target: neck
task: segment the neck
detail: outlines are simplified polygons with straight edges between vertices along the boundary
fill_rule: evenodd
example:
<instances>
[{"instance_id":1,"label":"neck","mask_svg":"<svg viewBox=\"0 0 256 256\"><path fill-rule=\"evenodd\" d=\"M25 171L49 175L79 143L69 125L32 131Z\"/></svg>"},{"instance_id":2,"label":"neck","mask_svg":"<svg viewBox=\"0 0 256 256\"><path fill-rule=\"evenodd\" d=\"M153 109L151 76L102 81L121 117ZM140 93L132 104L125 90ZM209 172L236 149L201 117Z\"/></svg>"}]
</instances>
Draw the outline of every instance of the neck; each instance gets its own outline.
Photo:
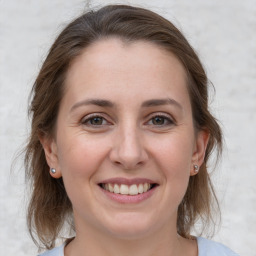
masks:
<instances>
[{"instance_id":1,"label":"neck","mask_svg":"<svg viewBox=\"0 0 256 256\"><path fill-rule=\"evenodd\" d=\"M87 255L116 256L128 256L132 255L149 256L173 256L182 255L178 252L182 249L181 248L180 240L177 238L171 240L165 237L156 244L155 239L152 238L131 240L119 239L113 239L109 237L102 239L93 239L93 237L82 238L76 235L76 238L69 244L65 250L65 256Z\"/></svg>"},{"instance_id":2,"label":"neck","mask_svg":"<svg viewBox=\"0 0 256 256\"><path fill-rule=\"evenodd\" d=\"M163 229L156 231L152 234L149 234L142 237L130 238L122 238L109 234L105 234L101 231L95 232L95 229L91 230L90 226L82 229L77 229L77 233L76 236L72 242L65 247L65 256L75 256L82 255L89 256L93 255L110 256L128 256L132 255L149 256L178 256L180 255L197 256L197 249L196 242L185 239L177 235L176 228L171 230L170 228L163 227Z\"/></svg>"}]
</instances>

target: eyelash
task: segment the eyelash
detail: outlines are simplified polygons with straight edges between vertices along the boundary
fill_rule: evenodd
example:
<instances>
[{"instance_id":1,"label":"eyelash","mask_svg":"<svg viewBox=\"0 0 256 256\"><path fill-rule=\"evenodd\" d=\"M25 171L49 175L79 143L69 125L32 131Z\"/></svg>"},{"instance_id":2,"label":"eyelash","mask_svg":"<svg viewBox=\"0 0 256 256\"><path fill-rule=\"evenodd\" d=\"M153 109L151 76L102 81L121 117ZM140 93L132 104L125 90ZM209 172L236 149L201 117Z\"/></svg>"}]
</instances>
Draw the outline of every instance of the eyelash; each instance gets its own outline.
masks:
<instances>
[{"instance_id":1,"label":"eyelash","mask_svg":"<svg viewBox=\"0 0 256 256\"><path fill-rule=\"evenodd\" d=\"M171 118L170 117L170 116L162 114L154 114L147 123L152 122L153 122L154 117L155 118L158 118L163 119L164 123L165 124L149 124L152 126L161 127L170 126L175 124L175 121Z\"/></svg>"},{"instance_id":2,"label":"eyelash","mask_svg":"<svg viewBox=\"0 0 256 256\"><path fill-rule=\"evenodd\" d=\"M153 114L155 115L151 115L150 119L145 123L147 125L154 126L158 128L163 127L174 125L177 123L169 116L162 114ZM84 117L81 121L82 125L85 125L91 127L100 128L103 126L107 125L111 125L111 123L105 118L100 114L95 114L97 113ZM162 124L154 124L153 122L154 118L159 118L163 120L165 122ZM91 122L98 117L102 122L103 123L97 124L93 124L89 122Z\"/></svg>"},{"instance_id":3,"label":"eyelash","mask_svg":"<svg viewBox=\"0 0 256 256\"><path fill-rule=\"evenodd\" d=\"M98 127L98 128L103 126L106 125L110 124L111 123L107 121L106 118L105 119L102 115L98 114L92 114L88 116L86 116L86 117L82 119L81 123L84 125L90 126L92 127L96 127L94 128ZM104 124L94 124L88 122L92 122L94 118L95 119L98 118L102 120L103 123L104 121Z\"/></svg>"}]
</instances>

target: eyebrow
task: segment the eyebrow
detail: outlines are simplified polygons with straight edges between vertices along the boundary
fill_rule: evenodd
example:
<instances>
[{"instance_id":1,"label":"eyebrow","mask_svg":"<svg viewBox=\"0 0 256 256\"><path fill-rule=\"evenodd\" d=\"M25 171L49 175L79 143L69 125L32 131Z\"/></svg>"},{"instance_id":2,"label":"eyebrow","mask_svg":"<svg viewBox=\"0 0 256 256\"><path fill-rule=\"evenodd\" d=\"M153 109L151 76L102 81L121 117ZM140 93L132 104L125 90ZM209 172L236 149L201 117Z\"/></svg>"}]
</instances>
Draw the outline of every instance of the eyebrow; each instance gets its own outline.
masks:
<instances>
[{"instance_id":1,"label":"eyebrow","mask_svg":"<svg viewBox=\"0 0 256 256\"><path fill-rule=\"evenodd\" d=\"M108 100L100 99L88 99L79 102L73 105L70 111L71 112L78 108L82 106L91 105L96 105L96 106L112 108L116 106L114 103ZM173 99L169 98L166 98L162 99L153 99L143 102L141 106L144 108L147 107L151 107L165 105L172 105L177 107L182 110L183 109L181 105L176 101Z\"/></svg>"},{"instance_id":2,"label":"eyebrow","mask_svg":"<svg viewBox=\"0 0 256 256\"><path fill-rule=\"evenodd\" d=\"M77 108L83 106L90 105L94 105L102 107L110 107L108 108L114 107L114 103L113 103L110 101L102 99L87 99L89 100L84 100L73 105L70 111L71 112L75 110Z\"/></svg>"},{"instance_id":3,"label":"eyebrow","mask_svg":"<svg viewBox=\"0 0 256 256\"><path fill-rule=\"evenodd\" d=\"M173 105L179 108L179 109L183 109L181 104L179 104L176 100L169 98L165 98L167 99L154 99L148 100L144 102L143 101L142 107L149 107L165 105Z\"/></svg>"}]
</instances>

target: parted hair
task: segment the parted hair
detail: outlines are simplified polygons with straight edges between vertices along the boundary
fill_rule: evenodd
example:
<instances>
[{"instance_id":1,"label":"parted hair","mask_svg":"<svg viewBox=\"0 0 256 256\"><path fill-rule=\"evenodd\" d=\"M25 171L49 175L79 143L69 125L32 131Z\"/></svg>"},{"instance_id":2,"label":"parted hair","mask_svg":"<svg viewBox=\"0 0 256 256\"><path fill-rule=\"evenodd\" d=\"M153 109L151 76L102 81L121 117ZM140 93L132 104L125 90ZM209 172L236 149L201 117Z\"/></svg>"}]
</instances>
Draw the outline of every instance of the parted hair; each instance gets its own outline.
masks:
<instances>
[{"instance_id":1,"label":"parted hair","mask_svg":"<svg viewBox=\"0 0 256 256\"><path fill-rule=\"evenodd\" d=\"M29 113L31 117L31 131L25 153L25 161L26 178L31 190L31 194L27 212L27 221L30 234L37 245L49 249L53 248L63 226L66 221L72 219L72 205L65 190L62 178L55 179L50 176L43 148L40 142L41 136L54 137L55 126L60 104L64 94L65 77L72 61L83 52L85 48L100 40L113 37L118 38L127 42L142 41L149 42L161 47L175 55L183 65L187 76L187 86L191 102L194 125L196 130L206 130L210 136L206 151L204 162L201 166L198 174L190 177L188 187L184 197L178 208L177 227L178 234L186 238L191 238L190 234L196 222L201 220L202 230L210 223L213 218L212 206L216 205L218 210L218 204L207 168L210 155L216 148L218 158L222 149L222 134L219 124L210 112L208 100L209 82L204 69L197 55L183 35L170 21L147 9L123 5L109 5L96 10L91 10L83 14L65 27L51 47L47 56L35 81L31 93L31 102L29 108ZM70 224L75 233L74 226Z\"/></svg>"}]
</instances>

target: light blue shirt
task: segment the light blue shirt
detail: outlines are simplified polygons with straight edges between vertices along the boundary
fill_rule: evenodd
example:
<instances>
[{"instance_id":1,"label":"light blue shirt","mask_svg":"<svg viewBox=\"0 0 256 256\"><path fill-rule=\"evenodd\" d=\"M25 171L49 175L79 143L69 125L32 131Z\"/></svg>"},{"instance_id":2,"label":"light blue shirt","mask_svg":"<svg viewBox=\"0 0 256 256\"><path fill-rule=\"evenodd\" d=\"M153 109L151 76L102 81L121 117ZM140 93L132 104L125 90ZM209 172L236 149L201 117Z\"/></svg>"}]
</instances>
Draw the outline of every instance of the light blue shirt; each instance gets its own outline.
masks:
<instances>
[{"instance_id":1,"label":"light blue shirt","mask_svg":"<svg viewBox=\"0 0 256 256\"><path fill-rule=\"evenodd\" d=\"M209 240L201 237L197 237L198 249L198 256L240 256L229 249L229 248L220 243ZM64 244L59 247L58 247L39 255L42 256L64 256L64 248L65 244Z\"/></svg>"},{"instance_id":2,"label":"light blue shirt","mask_svg":"<svg viewBox=\"0 0 256 256\"><path fill-rule=\"evenodd\" d=\"M239 255L232 251L227 247L224 245L220 243L209 240L201 237L197 237L198 249L198 256L239 256Z\"/></svg>"}]
</instances>

